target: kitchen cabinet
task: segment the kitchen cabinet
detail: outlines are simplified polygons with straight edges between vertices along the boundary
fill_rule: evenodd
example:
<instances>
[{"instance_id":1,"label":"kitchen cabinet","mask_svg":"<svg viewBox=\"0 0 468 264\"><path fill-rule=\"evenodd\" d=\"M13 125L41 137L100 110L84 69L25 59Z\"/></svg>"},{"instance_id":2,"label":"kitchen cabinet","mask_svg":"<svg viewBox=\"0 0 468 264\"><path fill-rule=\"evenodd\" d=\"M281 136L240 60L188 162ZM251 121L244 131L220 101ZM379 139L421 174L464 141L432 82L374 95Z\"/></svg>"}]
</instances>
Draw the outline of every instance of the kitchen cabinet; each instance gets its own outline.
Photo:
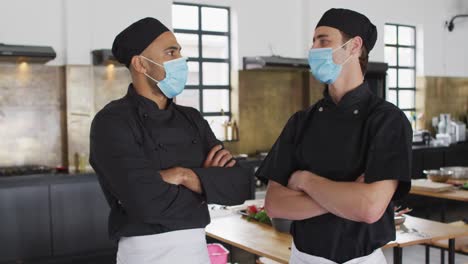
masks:
<instances>
[{"instance_id":1,"label":"kitchen cabinet","mask_svg":"<svg viewBox=\"0 0 468 264\"><path fill-rule=\"evenodd\" d=\"M49 256L52 254L51 241L51 228L49 215L50 211L49 200L49 189L47 185L41 185L39 186L28 186L5 188L0 188L0 262L42 257Z\"/></svg>"},{"instance_id":2,"label":"kitchen cabinet","mask_svg":"<svg viewBox=\"0 0 468 264\"><path fill-rule=\"evenodd\" d=\"M455 145L447 150L445 153L445 166L468 166L468 143L464 143L466 144L459 144Z\"/></svg>"},{"instance_id":3,"label":"kitchen cabinet","mask_svg":"<svg viewBox=\"0 0 468 264\"><path fill-rule=\"evenodd\" d=\"M413 147L412 176L414 179L427 177L423 174L423 170L434 169L440 169L440 167L453 166L468 166L468 142L464 142L445 147Z\"/></svg>"},{"instance_id":4,"label":"kitchen cabinet","mask_svg":"<svg viewBox=\"0 0 468 264\"><path fill-rule=\"evenodd\" d=\"M69 255L115 248L115 244L108 238L108 234L107 221L110 209L104 197L97 181L92 181L88 182L68 183L55 184L51 185L51 214L54 255Z\"/></svg>"},{"instance_id":5,"label":"kitchen cabinet","mask_svg":"<svg viewBox=\"0 0 468 264\"><path fill-rule=\"evenodd\" d=\"M116 244L108 238L107 226L109 207L105 199L95 174L72 175L64 174L45 174L22 176L0 177L0 263L111 263L115 258ZM96 258L106 260L96 262Z\"/></svg>"}]
</instances>

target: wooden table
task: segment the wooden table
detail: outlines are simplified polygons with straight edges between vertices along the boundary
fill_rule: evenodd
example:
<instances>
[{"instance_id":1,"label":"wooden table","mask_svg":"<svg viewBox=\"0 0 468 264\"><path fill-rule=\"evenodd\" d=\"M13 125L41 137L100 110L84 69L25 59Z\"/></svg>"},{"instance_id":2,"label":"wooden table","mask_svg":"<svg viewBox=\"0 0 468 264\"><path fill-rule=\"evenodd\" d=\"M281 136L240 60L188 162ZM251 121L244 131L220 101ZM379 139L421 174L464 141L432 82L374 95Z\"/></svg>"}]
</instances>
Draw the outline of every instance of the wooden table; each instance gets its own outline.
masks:
<instances>
[{"instance_id":1,"label":"wooden table","mask_svg":"<svg viewBox=\"0 0 468 264\"><path fill-rule=\"evenodd\" d=\"M415 190L413 187L410 191L410 194L422 196L435 198L442 199L440 214L440 219L442 222L446 222L446 216L447 200L457 201L462 202L468 202L468 190L459 189L449 190L451 191L437 192L425 191L419 190Z\"/></svg>"},{"instance_id":2,"label":"wooden table","mask_svg":"<svg viewBox=\"0 0 468 264\"><path fill-rule=\"evenodd\" d=\"M449 191L441 192L435 192L423 191L411 189L410 193L416 195L438 198L443 199L452 200L464 202L468 202L468 190L464 190L458 189Z\"/></svg>"},{"instance_id":3,"label":"wooden table","mask_svg":"<svg viewBox=\"0 0 468 264\"><path fill-rule=\"evenodd\" d=\"M248 221L240 215L232 215L228 216L213 218L211 224L206 227L206 231L208 236L239 248L256 255L268 258L281 263L288 263L290 256L290 249L292 238L290 234L278 232L271 226L253 221ZM453 264L455 257L455 238L459 237L468 236L468 229L414 217L408 216L405 223L396 231L396 240L387 244L384 248L394 248L394 263L402 263L402 253L403 247L427 243L439 240L449 239L449 264Z\"/></svg>"},{"instance_id":4,"label":"wooden table","mask_svg":"<svg viewBox=\"0 0 468 264\"><path fill-rule=\"evenodd\" d=\"M455 239L468 236L468 228L455 226L448 224L438 222L410 216L406 216L406 220L404 224L399 227L396 232L396 240L389 243L383 248L394 247L394 263L402 263L402 251L404 247L410 246L430 243L441 240L449 240L449 264L455 264Z\"/></svg>"},{"instance_id":5,"label":"wooden table","mask_svg":"<svg viewBox=\"0 0 468 264\"><path fill-rule=\"evenodd\" d=\"M288 263L290 255L290 247L292 243L292 236L289 234L276 231L272 226L254 221L249 221L240 215L235 214L230 216L220 217L212 219L210 224L206 228L206 232L208 236L239 248L256 255L265 257L281 263Z\"/></svg>"}]
</instances>

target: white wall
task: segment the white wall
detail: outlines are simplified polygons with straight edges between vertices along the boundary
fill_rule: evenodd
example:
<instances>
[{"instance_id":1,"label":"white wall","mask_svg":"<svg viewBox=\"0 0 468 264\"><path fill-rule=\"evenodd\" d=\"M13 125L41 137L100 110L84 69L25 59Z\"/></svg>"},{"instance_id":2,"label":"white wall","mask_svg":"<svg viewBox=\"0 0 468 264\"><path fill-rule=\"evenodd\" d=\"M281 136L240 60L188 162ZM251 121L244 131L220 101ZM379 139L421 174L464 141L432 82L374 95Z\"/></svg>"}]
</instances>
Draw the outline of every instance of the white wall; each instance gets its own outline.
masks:
<instances>
[{"instance_id":1,"label":"white wall","mask_svg":"<svg viewBox=\"0 0 468 264\"><path fill-rule=\"evenodd\" d=\"M171 1L131 0L133 1L117 0L101 0L97 1L87 0L63 0L67 3L65 4L67 39L66 50L67 57L66 64L91 64L91 59L90 52L95 49L110 49L116 35L132 23L142 18L149 16L158 18L161 22L170 27L171 25Z\"/></svg>"},{"instance_id":2,"label":"white wall","mask_svg":"<svg viewBox=\"0 0 468 264\"><path fill-rule=\"evenodd\" d=\"M428 62L427 65L431 64L438 67L431 67L427 70L426 75L459 76L468 76L468 18L458 18L455 22L455 28L451 33L439 23L438 28L438 32L442 31L442 36L435 35L426 35L425 42L430 43L435 40L441 46L435 47L431 50L427 50L425 57ZM442 21L448 20L453 16L457 14L468 14L468 1L464 0L450 0L447 7L447 11L445 15L439 15ZM437 53L439 57L433 55ZM439 48L441 52L437 52ZM440 66L439 65L439 60L441 61Z\"/></svg>"},{"instance_id":3,"label":"white wall","mask_svg":"<svg viewBox=\"0 0 468 264\"><path fill-rule=\"evenodd\" d=\"M303 17L303 22L306 26L305 30L308 34L308 38L304 39L304 46L310 46L313 31L323 12L332 7L339 7L353 9L366 15L377 27L379 36L376 45L370 54L370 61L384 61L383 31L385 23L394 23L412 25L417 26L418 54L418 75L443 76L468 76L468 50L465 48L468 42L468 19L458 21L454 31L450 33L444 26L446 20L456 13L468 13L468 2L461 0L434 0L430 1L420 0L398 0L374 1L370 0L352 1L342 0L312 1L304 0Z\"/></svg>"},{"instance_id":4,"label":"white wall","mask_svg":"<svg viewBox=\"0 0 468 264\"><path fill-rule=\"evenodd\" d=\"M303 31L301 20L301 16L302 0L282 1L260 0L249 1L213 0L185 0L186 3L196 3L219 6L229 6L231 11L233 47L232 53L234 68L242 69L242 57L249 56L264 56L279 55L289 57L304 57L302 46L302 42L297 39L301 37Z\"/></svg>"},{"instance_id":5,"label":"white wall","mask_svg":"<svg viewBox=\"0 0 468 264\"><path fill-rule=\"evenodd\" d=\"M53 46L58 56L53 63L63 64L65 57L65 46L64 25L63 21L64 13L63 0L43 0L39 1L23 0L2 0L1 6L0 25L0 43L20 45L40 45Z\"/></svg>"},{"instance_id":6,"label":"white wall","mask_svg":"<svg viewBox=\"0 0 468 264\"><path fill-rule=\"evenodd\" d=\"M457 19L455 29L450 34L444 26L445 21L455 14L468 12L468 3L464 0L433 0L429 2L422 0L361 0L357 1L337 0L318 1L308 0L292 0L288 1L270 0L185 0L184 2L201 3L231 7L233 23L233 52L234 66L241 67L241 58L245 56L271 55L270 44L276 55L291 57L305 57L312 38L314 27L323 13L331 7L342 7L357 10L367 15L378 26L379 38L374 49L370 54L373 61L384 61L382 30L386 22L414 25L418 28L418 74L434 76L468 76L468 49L465 48L468 43L468 19ZM152 15L171 27L171 0L137 0L131 1L113 0L45 0L39 1L9 0L0 18L0 42L15 44L52 45L59 56L50 64L91 64L90 52L94 49L110 48L115 35L128 25L140 18Z\"/></svg>"}]
</instances>

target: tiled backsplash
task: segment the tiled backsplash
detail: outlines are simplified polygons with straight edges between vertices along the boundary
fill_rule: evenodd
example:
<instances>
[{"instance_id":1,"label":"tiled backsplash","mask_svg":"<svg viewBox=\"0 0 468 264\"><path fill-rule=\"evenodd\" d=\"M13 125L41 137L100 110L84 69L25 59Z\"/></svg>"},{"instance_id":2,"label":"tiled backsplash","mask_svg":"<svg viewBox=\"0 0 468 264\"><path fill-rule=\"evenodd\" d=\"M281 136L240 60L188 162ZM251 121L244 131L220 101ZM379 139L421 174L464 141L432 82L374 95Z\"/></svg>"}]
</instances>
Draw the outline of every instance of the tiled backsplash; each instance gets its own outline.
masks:
<instances>
[{"instance_id":1,"label":"tiled backsplash","mask_svg":"<svg viewBox=\"0 0 468 264\"><path fill-rule=\"evenodd\" d=\"M71 171L76 171L77 158L77 154L86 160L86 165L89 155L89 135L92 119L97 111L101 109L108 103L113 100L120 98L126 94L128 85L131 81L128 69L124 67L117 67L111 66L67 66L67 105L68 157L69 167ZM91 169L88 164L87 170Z\"/></svg>"},{"instance_id":2,"label":"tiled backsplash","mask_svg":"<svg viewBox=\"0 0 468 264\"><path fill-rule=\"evenodd\" d=\"M0 64L0 166L10 166L30 164L42 164L51 166L70 165L71 172L75 170L75 153L81 154L86 160L89 154L89 131L92 118L97 111L110 101L122 97L126 92L131 77L125 67L101 66L78 66L72 65L57 67L38 64Z\"/></svg>"},{"instance_id":3,"label":"tiled backsplash","mask_svg":"<svg viewBox=\"0 0 468 264\"><path fill-rule=\"evenodd\" d=\"M434 77L418 77L417 84L416 101L418 113L423 113L423 117L418 128L425 128L433 131L432 126L432 117L438 116L442 113L450 113L453 118L460 120L468 115L468 78L444 77Z\"/></svg>"},{"instance_id":4,"label":"tiled backsplash","mask_svg":"<svg viewBox=\"0 0 468 264\"><path fill-rule=\"evenodd\" d=\"M64 67L49 67L42 65L21 63L23 64L0 64L0 166L10 166L30 164L42 164L52 166L62 165L64 161L65 137L65 118L64 114L65 102L64 98L65 88L65 78Z\"/></svg>"}]
</instances>

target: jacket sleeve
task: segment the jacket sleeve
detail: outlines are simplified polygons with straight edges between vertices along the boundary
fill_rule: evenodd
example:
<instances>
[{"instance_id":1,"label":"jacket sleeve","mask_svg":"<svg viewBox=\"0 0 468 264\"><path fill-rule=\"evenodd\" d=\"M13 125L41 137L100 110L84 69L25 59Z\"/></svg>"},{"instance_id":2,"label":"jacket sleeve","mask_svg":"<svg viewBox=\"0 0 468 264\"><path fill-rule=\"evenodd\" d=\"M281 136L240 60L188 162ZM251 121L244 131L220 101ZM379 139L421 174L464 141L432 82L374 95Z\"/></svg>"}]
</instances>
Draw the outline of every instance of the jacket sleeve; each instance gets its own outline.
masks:
<instances>
[{"instance_id":1,"label":"jacket sleeve","mask_svg":"<svg viewBox=\"0 0 468 264\"><path fill-rule=\"evenodd\" d=\"M219 167L205 168L191 168L198 176L202 184L203 192L208 203L213 203L217 204L230 205L242 204L246 200L251 199L251 184L253 184L253 174L251 170L246 168L242 168L236 164L234 167L228 168ZM206 120L201 115L197 110L197 120L201 135L208 151L215 146L222 143L215 136Z\"/></svg>"},{"instance_id":2,"label":"jacket sleeve","mask_svg":"<svg viewBox=\"0 0 468 264\"><path fill-rule=\"evenodd\" d=\"M112 194L116 197L130 218L138 219L146 223L166 225L170 226L185 222L207 208L202 196L191 191L182 186L169 184L163 181L156 167L146 157L142 148L137 141L127 121L119 115L104 113L99 113L94 119L91 127L90 146L90 162L95 170L108 184L112 190Z\"/></svg>"},{"instance_id":3,"label":"jacket sleeve","mask_svg":"<svg viewBox=\"0 0 468 264\"><path fill-rule=\"evenodd\" d=\"M399 200L405 197L410 190L411 186L412 143L412 129L408 120L401 110L384 112L373 118L372 135L372 139L367 156L365 175L366 182L373 182L385 180L397 180L399 184L392 200Z\"/></svg>"}]
</instances>

